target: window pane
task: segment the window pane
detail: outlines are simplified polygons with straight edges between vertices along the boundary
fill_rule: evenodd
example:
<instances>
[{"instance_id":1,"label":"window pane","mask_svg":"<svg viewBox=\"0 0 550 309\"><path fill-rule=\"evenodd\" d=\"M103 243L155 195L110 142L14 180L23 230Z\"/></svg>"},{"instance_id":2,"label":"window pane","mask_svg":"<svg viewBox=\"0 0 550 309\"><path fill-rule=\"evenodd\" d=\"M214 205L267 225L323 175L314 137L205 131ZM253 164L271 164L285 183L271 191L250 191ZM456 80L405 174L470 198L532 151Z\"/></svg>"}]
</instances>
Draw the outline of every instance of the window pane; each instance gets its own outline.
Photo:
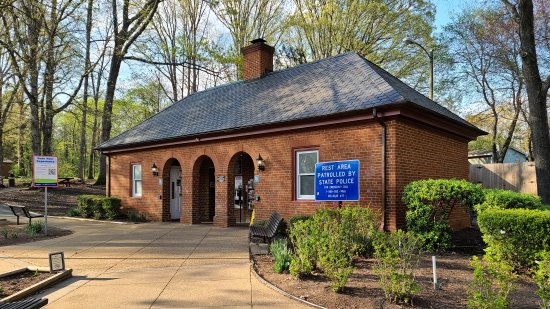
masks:
<instances>
[{"instance_id":1,"label":"window pane","mask_svg":"<svg viewBox=\"0 0 550 309\"><path fill-rule=\"evenodd\" d=\"M315 173L315 165L317 162L317 152L310 152L308 153L300 153L298 154L299 166L299 172L300 174L305 173Z\"/></svg>"},{"instance_id":2,"label":"window pane","mask_svg":"<svg viewBox=\"0 0 550 309\"><path fill-rule=\"evenodd\" d=\"M300 195L314 195L314 175L306 175L304 176L300 176Z\"/></svg>"},{"instance_id":3,"label":"window pane","mask_svg":"<svg viewBox=\"0 0 550 309\"><path fill-rule=\"evenodd\" d=\"M138 180L137 180L135 181L134 182L134 196L141 196L142 194L142 181Z\"/></svg>"},{"instance_id":4,"label":"window pane","mask_svg":"<svg viewBox=\"0 0 550 309\"><path fill-rule=\"evenodd\" d=\"M141 165L133 165L134 173L133 178L134 176L134 180L142 180Z\"/></svg>"}]
</instances>

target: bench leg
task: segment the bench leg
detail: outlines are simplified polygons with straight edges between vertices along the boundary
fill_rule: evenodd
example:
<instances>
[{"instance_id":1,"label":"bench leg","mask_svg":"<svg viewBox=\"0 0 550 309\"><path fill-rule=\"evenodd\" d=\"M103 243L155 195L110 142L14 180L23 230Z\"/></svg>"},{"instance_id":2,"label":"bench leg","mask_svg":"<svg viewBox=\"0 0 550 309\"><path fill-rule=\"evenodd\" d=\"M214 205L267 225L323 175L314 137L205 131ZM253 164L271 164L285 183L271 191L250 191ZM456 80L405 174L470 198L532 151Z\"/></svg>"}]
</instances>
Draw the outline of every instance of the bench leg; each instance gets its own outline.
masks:
<instances>
[{"instance_id":1,"label":"bench leg","mask_svg":"<svg viewBox=\"0 0 550 309\"><path fill-rule=\"evenodd\" d=\"M17 225L19 225L19 216L15 216L17 217Z\"/></svg>"}]
</instances>

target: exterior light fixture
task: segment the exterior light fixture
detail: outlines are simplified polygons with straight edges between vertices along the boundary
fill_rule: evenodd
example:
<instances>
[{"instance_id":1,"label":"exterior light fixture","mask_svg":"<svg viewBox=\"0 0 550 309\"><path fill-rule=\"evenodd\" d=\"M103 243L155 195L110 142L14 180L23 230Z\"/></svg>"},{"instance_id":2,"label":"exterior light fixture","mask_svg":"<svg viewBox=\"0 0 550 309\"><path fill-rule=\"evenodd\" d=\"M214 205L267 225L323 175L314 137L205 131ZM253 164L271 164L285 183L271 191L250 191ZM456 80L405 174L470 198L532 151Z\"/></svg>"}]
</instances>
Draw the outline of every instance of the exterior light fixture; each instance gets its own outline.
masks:
<instances>
[{"instance_id":1,"label":"exterior light fixture","mask_svg":"<svg viewBox=\"0 0 550 309\"><path fill-rule=\"evenodd\" d=\"M430 88L429 97L432 101L433 99L434 77L434 54L433 49L432 49L428 51L424 46L412 39L407 37L403 39L403 43L407 45L415 45L422 49L426 54L429 60L430 64Z\"/></svg>"},{"instance_id":2,"label":"exterior light fixture","mask_svg":"<svg viewBox=\"0 0 550 309\"><path fill-rule=\"evenodd\" d=\"M158 176L159 173L158 168L155 163L154 163L152 167L152 172L153 176Z\"/></svg>"},{"instance_id":3,"label":"exterior light fixture","mask_svg":"<svg viewBox=\"0 0 550 309\"><path fill-rule=\"evenodd\" d=\"M264 171L265 169L265 164L263 159L259 153L258 156L256 159L259 171Z\"/></svg>"}]
</instances>

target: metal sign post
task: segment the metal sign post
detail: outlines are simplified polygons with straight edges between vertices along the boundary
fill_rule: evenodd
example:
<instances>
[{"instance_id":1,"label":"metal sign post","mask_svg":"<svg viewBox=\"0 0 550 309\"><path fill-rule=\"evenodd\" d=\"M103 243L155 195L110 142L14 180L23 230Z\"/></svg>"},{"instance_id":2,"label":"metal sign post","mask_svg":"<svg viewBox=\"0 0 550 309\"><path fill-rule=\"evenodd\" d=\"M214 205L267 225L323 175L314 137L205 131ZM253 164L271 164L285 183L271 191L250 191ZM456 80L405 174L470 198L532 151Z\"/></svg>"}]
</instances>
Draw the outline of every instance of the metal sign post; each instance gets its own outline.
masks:
<instances>
[{"instance_id":1,"label":"metal sign post","mask_svg":"<svg viewBox=\"0 0 550 309\"><path fill-rule=\"evenodd\" d=\"M44 231L45 235L48 235L47 228L47 212L48 200L47 202L48 187L58 187L58 161L57 157L53 156L33 156L33 187L44 187Z\"/></svg>"}]
</instances>

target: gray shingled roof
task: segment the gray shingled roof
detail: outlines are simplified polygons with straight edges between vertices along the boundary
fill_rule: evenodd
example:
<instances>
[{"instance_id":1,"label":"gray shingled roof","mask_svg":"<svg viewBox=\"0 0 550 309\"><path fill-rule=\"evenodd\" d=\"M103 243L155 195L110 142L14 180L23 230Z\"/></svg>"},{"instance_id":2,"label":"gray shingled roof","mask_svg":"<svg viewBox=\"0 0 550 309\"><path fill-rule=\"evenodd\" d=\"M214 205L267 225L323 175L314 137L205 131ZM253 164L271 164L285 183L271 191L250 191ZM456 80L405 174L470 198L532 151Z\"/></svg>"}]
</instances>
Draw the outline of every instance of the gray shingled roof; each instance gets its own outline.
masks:
<instances>
[{"instance_id":1,"label":"gray shingled roof","mask_svg":"<svg viewBox=\"0 0 550 309\"><path fill-rule=\"evenodd\" d=\"M406 102L417 105L476 130L478 129L460 117L416 91L387 72L353 52L343 54L287 69L270 73L260 78L236 82L212 88L190 95L130 129L102 144L98 148L105 149L185 137L198 136L202 134L275 124L373 108Z\"/></svg>"}]
</instances>

